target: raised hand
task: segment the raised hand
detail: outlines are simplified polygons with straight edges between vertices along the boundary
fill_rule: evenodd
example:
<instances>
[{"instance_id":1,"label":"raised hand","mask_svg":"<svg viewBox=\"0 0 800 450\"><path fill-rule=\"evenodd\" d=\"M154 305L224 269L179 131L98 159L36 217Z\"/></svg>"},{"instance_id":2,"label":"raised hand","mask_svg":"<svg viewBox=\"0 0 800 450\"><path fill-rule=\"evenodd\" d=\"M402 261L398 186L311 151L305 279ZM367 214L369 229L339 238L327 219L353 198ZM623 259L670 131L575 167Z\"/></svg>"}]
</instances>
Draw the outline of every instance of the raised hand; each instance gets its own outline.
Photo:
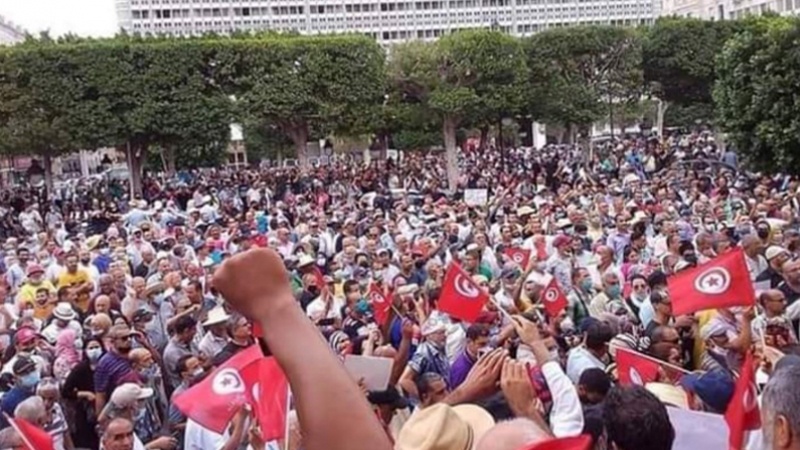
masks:
<instances>
[{"instance_id":1,"label":"raised hand","mask_svg":"<svg viewBox=\"0 0 800 450\"><path fill-rule=\"evenodd\" d=\"M256 320L262 320L272 312L297 306L292 293L287 272L279 255L271 249L258 248L236 255L225 261L215 274L213 280L213 285L233 308L250 318Z\"/></svg>"}]
</instances>

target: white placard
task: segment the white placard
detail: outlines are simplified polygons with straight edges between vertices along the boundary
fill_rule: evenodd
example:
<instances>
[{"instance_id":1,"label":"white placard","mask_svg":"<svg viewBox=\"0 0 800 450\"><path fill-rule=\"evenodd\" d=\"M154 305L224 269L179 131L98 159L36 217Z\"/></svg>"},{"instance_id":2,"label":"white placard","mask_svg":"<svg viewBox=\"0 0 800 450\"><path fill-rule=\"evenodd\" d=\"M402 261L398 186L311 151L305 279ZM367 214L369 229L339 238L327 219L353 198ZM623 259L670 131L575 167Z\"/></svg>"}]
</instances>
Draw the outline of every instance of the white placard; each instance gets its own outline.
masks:
<instances>
[{"instance_id":1,"label":"white placard","mask_svg":"<svg viewBox=\"0 0 800 450\"><path fill-rule=\"evenodd\" d=\"M363 378L367 389L371 391L382 391L387 389L394 360L391 358L360 356L362 355L347 355L344 362L345 367L355 380L359 380Z\"/></svg>"},{"instance_id":2,"label":"white placard","mask_svg":"<svg viewBox=\"0 0 800 450\"><path fill-rule=\"evenodd\" d=\"M465 203L469 206L485 206L488 201L488 189L466 189L464 193L464 199Z\"/></svg>"}]
</instances>

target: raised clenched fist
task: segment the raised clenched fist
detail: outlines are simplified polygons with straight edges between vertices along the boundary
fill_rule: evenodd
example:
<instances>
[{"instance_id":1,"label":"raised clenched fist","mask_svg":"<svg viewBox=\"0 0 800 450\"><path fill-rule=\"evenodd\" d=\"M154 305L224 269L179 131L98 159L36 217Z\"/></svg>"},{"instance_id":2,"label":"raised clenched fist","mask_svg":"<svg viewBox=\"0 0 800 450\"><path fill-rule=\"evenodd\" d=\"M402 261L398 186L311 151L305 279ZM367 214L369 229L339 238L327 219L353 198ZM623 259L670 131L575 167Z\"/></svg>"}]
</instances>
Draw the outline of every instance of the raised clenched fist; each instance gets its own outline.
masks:
<instances>
[{"instance_id":1,"label":"raised clenched fist","mask_svg":"<svg viewBox=\"0 0 800 450\"><path fill-rule=\"evenodd\" d=\"M236 310L254 320L262 320L271 312L277 311L289 307L296 307L287 272L279 255L271 249L257 248L238 254L225 261L215 274L213 280L213 285L223 296L226 301Z\"/></svg>"}]
</instances>

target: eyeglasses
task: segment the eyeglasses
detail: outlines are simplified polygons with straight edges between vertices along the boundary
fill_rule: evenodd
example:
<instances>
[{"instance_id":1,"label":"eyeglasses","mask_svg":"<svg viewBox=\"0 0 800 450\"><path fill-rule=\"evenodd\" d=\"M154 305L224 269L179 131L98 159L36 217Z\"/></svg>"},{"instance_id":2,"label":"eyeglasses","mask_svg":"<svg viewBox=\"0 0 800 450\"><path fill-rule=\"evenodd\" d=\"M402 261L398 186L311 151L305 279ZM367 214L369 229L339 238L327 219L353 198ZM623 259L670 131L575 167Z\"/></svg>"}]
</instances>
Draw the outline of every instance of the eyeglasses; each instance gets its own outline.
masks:
<instances>
[{"instance_id":1,"label":"eyeglasses","mask_svg":"<svg viewBox=\"0 0 800 450\"><path fill-rule=\"evenodd\" d=\"M646 289L647 286L643 284L635 284L631 287L635 290L642 290Z\"/></svg>"}]
</instances>

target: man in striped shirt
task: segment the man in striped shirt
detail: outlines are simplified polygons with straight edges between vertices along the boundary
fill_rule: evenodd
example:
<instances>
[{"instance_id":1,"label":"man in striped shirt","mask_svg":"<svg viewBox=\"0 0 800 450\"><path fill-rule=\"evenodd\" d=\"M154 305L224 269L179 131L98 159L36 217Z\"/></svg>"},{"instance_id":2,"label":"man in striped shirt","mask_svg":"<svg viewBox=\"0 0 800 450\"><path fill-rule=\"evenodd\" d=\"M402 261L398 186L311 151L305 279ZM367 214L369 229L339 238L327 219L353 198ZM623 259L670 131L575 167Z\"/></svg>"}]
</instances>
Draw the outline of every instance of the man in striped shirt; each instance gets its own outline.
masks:
<instances>
[{"instance_id":1,"label":"man in striped shirt","mask_svg":"<svg viewBox=\"0 0 800 450\"><path fill-rule=\"evenodd\" d=\"M94 374L95 404L96 411L102 411L108 398L116 387L122 383L121 380L130 374L133 370L128 355L132 348L132 336L137 334L126 325L115 325L110 328L108 335L112 346L107 353L103 355L99 361Z\"/></svg>"}]
</instances>

